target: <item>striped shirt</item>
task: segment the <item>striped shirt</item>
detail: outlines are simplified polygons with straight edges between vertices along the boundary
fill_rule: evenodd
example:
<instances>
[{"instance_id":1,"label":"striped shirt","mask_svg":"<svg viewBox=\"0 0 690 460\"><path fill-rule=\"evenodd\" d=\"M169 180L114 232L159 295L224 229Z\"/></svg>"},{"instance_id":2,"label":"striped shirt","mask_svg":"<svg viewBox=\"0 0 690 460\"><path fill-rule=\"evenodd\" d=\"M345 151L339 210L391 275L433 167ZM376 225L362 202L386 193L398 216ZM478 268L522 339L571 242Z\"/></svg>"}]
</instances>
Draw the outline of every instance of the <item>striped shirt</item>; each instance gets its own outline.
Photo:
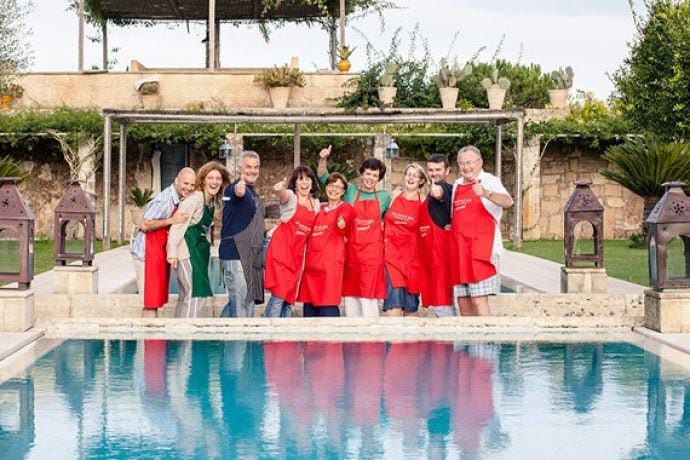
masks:
<instances>
[{"instance_id":1,"label":"striped shirt","mask_svg":"<svg viewBox=\"0 0 690 460\"><path fill-rule=\"evenodd\" d=\"M151 201L146 205L143 215L143 219L151 220L160 219L165 219L171 217L175 209L179 204L180 198L173 184L172 184L160 193ZM130 246L130 252L135 256L143 260L145 252L145 232L140 229L137 233Z\"/></svg>"}]
</instances>

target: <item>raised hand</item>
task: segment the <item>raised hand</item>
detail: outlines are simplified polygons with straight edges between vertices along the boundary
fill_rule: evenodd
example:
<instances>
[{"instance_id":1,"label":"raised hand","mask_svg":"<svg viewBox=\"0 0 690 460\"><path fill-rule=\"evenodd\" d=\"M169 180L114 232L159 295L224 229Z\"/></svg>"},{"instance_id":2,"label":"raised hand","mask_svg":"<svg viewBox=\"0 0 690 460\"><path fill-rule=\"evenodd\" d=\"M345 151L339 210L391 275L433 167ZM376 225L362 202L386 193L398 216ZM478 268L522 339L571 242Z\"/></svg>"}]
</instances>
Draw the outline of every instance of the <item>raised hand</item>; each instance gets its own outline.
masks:
<instances>
[{"instance_id":1,"label":"raised hand","mask_svg":"<svg viewBox=\"0 0 690 460\"><path fill-rule=\"evenodd\" d=\"M443 188L434 182L432 180L432 184L430 188L430 195L435 199L439 200L443 198Z\"/></svg>"},{"instance_id":2,"label":"raised hand","mask_svg":"<svg viewBox=\"0 0 690 460\"><path fill-rule=\"evenodd\" d=\"M319 154L319 158L324 160L328 158L330 156L332 149L332 145L329 145L328 147L321 150Z\"/></svg>"},{"instance_id":3,"label":"raised hand","mask_svg":"<svg viewBox=\"0 0 690 460\"><path fill-rule=\"evenodd\" d=\"M281 191L285 190L287 183L287 179L288 178L284 177L280 181L273 186L273 190L277 192L281 192Z\"/></svg>"},{"instance_id":4,"label":"raised hand","mask_svg":"<svg viewBox=\"0 0 690 460\"><path fill-rule=\"evenodd\" d=\"M472 188L473 193L478 196L483 196L484 192L484 188L481 184L481 180L477 180L477 181L473 183Z\"/></svg>"},{"instance_id":5,"label":"raised hand","mask_svg":"<svg viewBox=\"0 0 690 460\"><path fill-rule=\"evenodd\" d=\"M235 192L236 196L241 197L245 195L246 191L246 183L244 179L240 179L235 185Z\"/></svg>"}]
</instances>

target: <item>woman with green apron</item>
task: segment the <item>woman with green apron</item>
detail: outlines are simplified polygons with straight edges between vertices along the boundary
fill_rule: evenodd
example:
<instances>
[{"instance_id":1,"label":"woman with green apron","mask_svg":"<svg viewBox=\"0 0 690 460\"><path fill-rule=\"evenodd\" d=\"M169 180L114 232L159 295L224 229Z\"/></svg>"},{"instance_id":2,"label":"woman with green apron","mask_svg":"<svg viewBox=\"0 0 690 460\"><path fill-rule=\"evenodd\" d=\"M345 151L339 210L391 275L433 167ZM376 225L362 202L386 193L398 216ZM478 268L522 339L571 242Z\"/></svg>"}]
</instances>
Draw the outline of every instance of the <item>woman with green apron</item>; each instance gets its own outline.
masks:
<instances>
[{"instance_id":1,"label":"woman with green apron","mask_svg":"<svg viewBox=\"0 0 690 460\"><path fill-rule=\"evenodd\" d=\"M220 164L212 161L202 166L197 173L196 187L197 191L180 203L178 212L184 212L189 216L186 222L171 226L166 248L168 261L176 271L179 290L175 313L175 317L193 318L199 316L205 305L207 298L213 296L208 273L211 243L210 238L215 206L218 202L223 190L230 182L229 172Z\"/></svg>"}]
</instances>

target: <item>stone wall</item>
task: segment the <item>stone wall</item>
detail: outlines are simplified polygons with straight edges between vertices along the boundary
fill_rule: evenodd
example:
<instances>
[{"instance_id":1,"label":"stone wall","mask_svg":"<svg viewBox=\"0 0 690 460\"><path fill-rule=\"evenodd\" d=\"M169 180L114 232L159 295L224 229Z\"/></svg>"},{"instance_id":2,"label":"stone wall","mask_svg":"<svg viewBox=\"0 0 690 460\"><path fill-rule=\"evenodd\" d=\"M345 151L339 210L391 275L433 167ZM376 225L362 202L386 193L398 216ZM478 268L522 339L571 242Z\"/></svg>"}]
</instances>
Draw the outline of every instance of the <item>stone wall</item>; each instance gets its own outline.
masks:
<instances>
[{"instance_id":1,"label":"stone wall","mask_svg":"<svg viewBox=\"0 0 690 460\"><path fill-rule=\"evenodd\" d=\"M554 144L548 146L540 162L535 163L536 167L524 171L523 196L524 239L561 239L563 235L563 208L574 187L574 180L587 179L593 182L592 189L605 208L605 238L625 238L638 232L643 206L642 199L616 184L609 182L597 173L607 165L601 158L601 152L579 149L570 149ZM53 226L53 211L67 188L68 170L66 163L60 158L40 160L34 156L31 161L23 161L22 165L31 175L31 180L20 186L20 191L36 215L36 236L52 236ZM129 146L126 168L127 174L125 190L127 196L134 185L144 188L152 188L151 146L147 145ZM262 163L262 170L258 188L267 204L276 204L275 199L271 190L272 185L283 177L289 177L293 168L291 154L266 158ZM117 238L119 216L117 212L117 159L113 158L110 198L112 237ZM510 192L514 194L515 170L512 152L506 148L503 157L503 183ZM411 158L396 158L391 163L390 183L394 186L402 182L402 171ZM514 209L509 209L503 214L502 229L504 238L510 238L514 225ZM190 164L196 169L211 158L206 152L190 151ZM371 147L366 147L363 151L350 153L355 168L364 156L371 154ZM97 216L96 229L99 236L102 230L102 200L97 200ZM131 218L129 210L133 205L127 201L128 209L125 213L125 240L131 231ZM98 196L102 195L102 169L97 175L96 191ZM493 156L486 156L485 169L491 172L495 169ZM453 154L451 180L455 179L458 171ZM315 152L303 152L303 160L310 158ZM532 151L541 152L538 144Z\"/></svg>"}]
</instances>

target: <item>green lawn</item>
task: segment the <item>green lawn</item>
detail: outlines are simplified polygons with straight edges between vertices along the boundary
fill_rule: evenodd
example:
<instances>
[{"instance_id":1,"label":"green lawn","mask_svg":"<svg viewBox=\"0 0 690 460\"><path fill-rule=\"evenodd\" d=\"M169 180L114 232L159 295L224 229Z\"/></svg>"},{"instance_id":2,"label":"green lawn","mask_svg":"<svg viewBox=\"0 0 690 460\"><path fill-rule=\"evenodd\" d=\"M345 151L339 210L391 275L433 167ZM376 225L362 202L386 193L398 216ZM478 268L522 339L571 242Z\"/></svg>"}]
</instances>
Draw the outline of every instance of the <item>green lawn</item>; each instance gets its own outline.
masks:
<instances>
[{"instance_id":1,"label":"green lawn","mask_svg":"<svg viewBox=\"0 0 690 460\"><path fill-rule=\"evenodd\" d=\"M604 240L604 265L609 276L628 281L645 286L649 285L648 273L647 248L629 248L630 240ZM524 253L559 263L564 265L564 240L539 240L537 241L524 241L522 247L518 250L514 249L511 243L505 243L506 249ZM591 248L582 252L592 253Z\"/></svg>"},{"instance_id":2,"label":"green lawn","mask_svg":"<svg viewBox=\"0 0 690 460\"><path fill-rule=\"evenodd\" d=\"M53 257L53 240L34 240L34 275L36 275L51 270L55 265L55 261ZM0 272L15 273L18 271L18 263L17 259L18 253L18 242L15 240L5 240L0 242ZM97 253L102 251L102 240L96 240L95 245L95 250ZM121 245L116 242L111 240L111 248L115 248ZM77 253L80 248L73 248L68 244L68 250L73 250ZM5 284L0 281L0 285Z\"/></svg>"}]
</instances>

